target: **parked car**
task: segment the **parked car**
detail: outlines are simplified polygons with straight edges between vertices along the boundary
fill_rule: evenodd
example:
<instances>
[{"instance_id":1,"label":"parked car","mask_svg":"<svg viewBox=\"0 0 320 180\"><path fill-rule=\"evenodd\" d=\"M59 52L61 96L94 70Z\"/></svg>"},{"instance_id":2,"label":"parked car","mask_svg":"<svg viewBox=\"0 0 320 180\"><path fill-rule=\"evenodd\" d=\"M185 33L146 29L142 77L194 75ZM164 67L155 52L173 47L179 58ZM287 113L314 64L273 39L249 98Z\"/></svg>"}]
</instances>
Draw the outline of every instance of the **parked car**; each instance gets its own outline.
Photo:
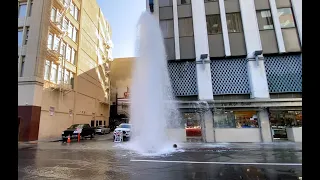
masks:
<instances>
[{"instance_id":1,"label":"parked car","mask_svg":"<svg viewBox=\"0 0 320 180\"><path fill-rule=\"evenodd\" d=\"M98 134L109 134L110 132L110 128L107 127L103 125L98 125L100 126L95 127L95 133Z\"/></svg>"},{"instance_id":2,"label":"parked car","mask_svg":"<svg viewBox=\"0 0 320 180\"><path fill-rule=\"evenodd\" d=\"M125 123L121 123L114 131L113 139L115 139L115 134L116 136L117 132L121 132L122 130L123 136L123 140L125 141L130 140L131 132L131 124Z\"/></svg>"},{"instance_id":3,"label":"parked car","mask_svg":"<svg viewBox=\"0 0 320 180\"><path fill-rule=\"evenodd\" d=\"M95 129L93 128L88 124L74 124L72 125L64 131L62 133L62 141L65 142L67 141L69 135L70 137L70 139L77 139L78 137L78 133L80 133L80 136L81 138L90 137L91 139L94 138L95 133Z\"/></svg>"}]
</instances>

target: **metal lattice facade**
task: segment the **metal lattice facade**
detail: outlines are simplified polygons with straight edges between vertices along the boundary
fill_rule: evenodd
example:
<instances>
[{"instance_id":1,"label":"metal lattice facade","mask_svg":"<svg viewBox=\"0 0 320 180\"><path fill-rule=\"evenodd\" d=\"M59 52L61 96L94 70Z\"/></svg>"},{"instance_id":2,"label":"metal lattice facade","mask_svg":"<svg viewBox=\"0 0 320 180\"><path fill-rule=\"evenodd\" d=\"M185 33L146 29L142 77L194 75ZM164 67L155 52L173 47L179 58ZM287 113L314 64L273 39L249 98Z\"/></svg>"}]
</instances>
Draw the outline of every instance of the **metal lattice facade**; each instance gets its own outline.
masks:
<instances>
[{"instance_id":1,"label":"metal lattice facade","mask_svg":"<svg viewBox=\"0 0 320 180\"><path fill-rule=\"evenodd\" d=\"M171 81L172 86L175 96L191 96L198 95L197 81L196 72L196 63L194 62L185 62L169 61L168 64L168 68L169 74Z\"/></svg>"},{"instance_id":2,"label":"metal lattice facade","mask_svg":"<svg viewBox=\"0 0 320 180\"><path fill-rule=\"evenodd\" d=\"M268 85L270 93L274 93L297 92L302 92L302 62L301 55L288 55L284 56L275 56L265 57L265 66L268 83Z\"/></svg>"},{"instance_id":3,"label":"metal lattice facade","mask_svg":"<svg viewBox=\"0 0 320 180\"><path fill-rule=\"evenodd\" d=\"M211 73L213 93L214 95L239 94L249 94L250 92L250 88L248 79L247 68L246 63L247 63L245 58L239 58L235 59L227 59L215 60L211 61Z\"/></svg>"}]
</instances>

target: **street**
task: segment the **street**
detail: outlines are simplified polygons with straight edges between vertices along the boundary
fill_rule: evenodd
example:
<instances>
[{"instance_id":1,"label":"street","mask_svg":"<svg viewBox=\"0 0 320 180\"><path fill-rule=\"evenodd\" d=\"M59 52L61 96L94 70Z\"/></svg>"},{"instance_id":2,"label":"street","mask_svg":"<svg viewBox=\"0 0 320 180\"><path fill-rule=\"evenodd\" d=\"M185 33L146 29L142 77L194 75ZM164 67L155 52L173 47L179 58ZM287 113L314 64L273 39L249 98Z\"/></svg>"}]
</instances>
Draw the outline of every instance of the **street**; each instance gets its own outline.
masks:
<instances>
[{"instance_id":1,"label":"street","mask_svg":"<svg viewBox=\"0 0 320 180\"><path fill-rule=\"evenodd\" d=\"M18 167L18 179L68 179L79 180L83 179L98 180L161 180L171 179L180 180L189 179L196 180L243 179L247 180L252 179L276 179L287 180L302 179L302 148L301 144L290 143L286 142L260 144L250 143L222 143L218 144L190 143L179 144L177 151L171 154L155 157L147 156L143 156L122 148L116 143L112 143L112 133L107 135L97 136L92 140L84 140L79 143L75 141L69 144L58 142L40 142L33 144L23 143L19 144Z\"/></svg>"}]
</instances>

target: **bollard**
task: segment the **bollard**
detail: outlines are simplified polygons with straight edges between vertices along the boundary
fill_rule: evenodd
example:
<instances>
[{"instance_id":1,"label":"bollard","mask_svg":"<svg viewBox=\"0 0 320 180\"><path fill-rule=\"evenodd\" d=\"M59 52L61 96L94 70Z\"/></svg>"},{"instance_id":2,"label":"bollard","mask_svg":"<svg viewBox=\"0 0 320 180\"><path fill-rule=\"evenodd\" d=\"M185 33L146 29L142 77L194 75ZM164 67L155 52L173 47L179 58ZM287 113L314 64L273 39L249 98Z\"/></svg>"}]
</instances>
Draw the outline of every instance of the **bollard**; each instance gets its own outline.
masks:
<instances>
[{"instance_id":1,"label":"bollard","mask_svg":"<svg viewBox=\"0 0 320 180\"><path fill-rule=\"evenodd\" d=\"M78 133L78 142L80 142L80 133Z\"/></svg>"}]
</instances>

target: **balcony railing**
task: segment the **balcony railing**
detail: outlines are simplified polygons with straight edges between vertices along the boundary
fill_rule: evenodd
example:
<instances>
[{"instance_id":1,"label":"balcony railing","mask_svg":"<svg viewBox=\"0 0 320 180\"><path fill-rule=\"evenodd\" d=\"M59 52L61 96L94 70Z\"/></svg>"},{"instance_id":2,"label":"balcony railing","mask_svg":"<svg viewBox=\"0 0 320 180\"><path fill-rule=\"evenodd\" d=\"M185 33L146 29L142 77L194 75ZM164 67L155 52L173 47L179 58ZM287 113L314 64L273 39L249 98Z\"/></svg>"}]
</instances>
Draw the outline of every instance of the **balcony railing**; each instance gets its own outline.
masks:
<instances>
[{"instance_id":1,"label":"balcony railing","mask_svg":"<svg viewBox=\"0 0 320 180\"><path fill-rule=\"evenodd\" d=\"M60 53L56 50L51 49L47 48L47 58L56 62L57 63L59 63L62 57L61 57Z\"/></svg>"},{"instance_id":2,"label":"balcony railing","mask_svg":"<svg viewBox=\"0 0 320 180\"><path fill-rule=\"evenodd\" d=\"M54 33L54 34L61 35L65 33L67 31L63 30L61 23L62 22L52 22L50 19L50 31Z\"/></svg>"}]
</instances>

